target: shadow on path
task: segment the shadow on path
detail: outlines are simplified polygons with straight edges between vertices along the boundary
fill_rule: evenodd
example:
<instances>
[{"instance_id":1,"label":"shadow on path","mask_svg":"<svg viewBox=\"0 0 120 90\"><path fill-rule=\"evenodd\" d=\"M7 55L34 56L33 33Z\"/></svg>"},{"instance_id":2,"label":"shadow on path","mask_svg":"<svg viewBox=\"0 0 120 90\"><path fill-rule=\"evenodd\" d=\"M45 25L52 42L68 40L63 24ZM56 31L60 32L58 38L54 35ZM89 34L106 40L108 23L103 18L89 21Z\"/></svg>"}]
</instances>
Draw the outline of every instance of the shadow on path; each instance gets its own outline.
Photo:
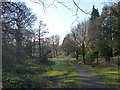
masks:
<instances>
[{"instance_id":1,"label":"shadow on path","mask_svg":"<svg viewBox=\"0 0 120 90\"><path fill-rule=\"evenodd\" d=\"M76 61L68 60L69 64L75 67L77 70L79 74L80 78L82 81L82 88L110 88L110 86L105 85L101 83L103 81L99 78L98 78L94 75L90 73L90 71L82 67L82 65L79 65L79 66L74 62Z\"/></svg>"}]
</instances>

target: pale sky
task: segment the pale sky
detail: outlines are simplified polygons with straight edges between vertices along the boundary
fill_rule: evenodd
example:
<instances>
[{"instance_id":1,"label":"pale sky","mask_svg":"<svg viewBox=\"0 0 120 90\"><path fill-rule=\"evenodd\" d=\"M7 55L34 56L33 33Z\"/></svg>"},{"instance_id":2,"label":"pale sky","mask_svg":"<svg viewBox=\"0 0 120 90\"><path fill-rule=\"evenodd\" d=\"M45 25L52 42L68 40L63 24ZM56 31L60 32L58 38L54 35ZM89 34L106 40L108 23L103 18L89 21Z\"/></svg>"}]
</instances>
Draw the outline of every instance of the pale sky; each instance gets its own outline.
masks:
<instances>
[{"instance_id":1,"label":"pale sky","mask_svg":"<svg viewBox=\"0 0 120 90\"><path fill-rule=\"evenodd\" d=\"M60 41L62 44L62 41L65 35L70 32L71 26L75 25L77 23L71 24L75 21L76 17L74 16L75 14L76 13L69 10L63 6L59 4L56 4L57 8L54 6L50 6L52 7L47 8L47 13L45 13L40 4L37 4L30 1L32 0L20 0L18 1L22 1L26 2L26 5L32 9L33 13L35 13L38 19L37 20L37 24L36 22L35 27L38 28L39 24L38 26L38 22L42 20L45 24L46 23L49 33L45 35L47 36L56 35L56 34L60 36L61 37L61 41ZM84 10L86 10L86 12L91 12L92 10L93 5L95 5L95 8L98 8L99 13L101 14L102 8L104 4L101 2L93 2L93 1L91 2L86 0L86 2L82 0L78 5L80 5L78 6ZM83 12L79 11L78 16L79 16L79 20L80 22L86 20L88 20L90 16L91 15L84 14ZM76 11L76 8L74 4L72 3L73 4L68 4L68 5L72 10ZM76 2L79 0L75 0Z\"/></svg>"}]
</instances>

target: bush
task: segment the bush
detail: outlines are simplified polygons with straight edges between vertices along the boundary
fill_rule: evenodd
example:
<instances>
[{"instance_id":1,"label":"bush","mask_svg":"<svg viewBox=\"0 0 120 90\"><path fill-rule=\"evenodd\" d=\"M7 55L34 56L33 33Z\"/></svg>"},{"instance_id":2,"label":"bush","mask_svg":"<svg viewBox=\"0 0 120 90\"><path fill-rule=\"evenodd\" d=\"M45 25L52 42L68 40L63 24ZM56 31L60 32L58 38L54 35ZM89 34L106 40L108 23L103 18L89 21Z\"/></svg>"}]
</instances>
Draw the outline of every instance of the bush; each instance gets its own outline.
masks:
<instances>
[{"instance_id":1,"label":"bush","mask_svg":"<svg viewBox=\"0 0 120 90\"><path fill-rule=\"evenodd\" d=\"M27 75L27 74L22 77L23 78L21 82L21 87L24 88L38 88L47 86L46 83L42 82L42 80L39 80L39 81L35 79L34 78L33 76L29 75Z\"/></svg>"},{"instance_id":2,"label":"bush","mask_svg":"<svg viewBox=\"0 0 120 90\"><path fill-rule=\"evenodd\" d=\"M48 58L53 58L53 57L52 53L50 53L46 56L48 56Z\"/></svg>"},{"instance_id":3,"label":"bush","mask_svg":"<svg viewBox=\"0 0 120 90\"><path fill-rule=\"evenodd\" d=\"M3 80L3 88L34 88L47 87L47 79L43 78L43 77L35 79L34 76L25 74L26 75L21 76L14 73L9 73L11 74L6 73L5 75L4 73ZM45 81L46 79L46 83Z\"/></svg>"},{"instance_id":4,"label":"bush","mask_svg":"<svg viewBox=\"0 0 120 90\"><path fill-rule=\"evenodd\" d=\"M86 62L89 63L93 63L95 61L95 57L94 57L93 53L87 53L86 56Z\"/></svg>"},{"instance_id":5,"label":"bush","mask_svg":"<svg viewBox=\"0 0 120 90\"><path fill-rule=\"evenodd\" d=\"M47 71L49 67L47 67L39 65L28 66L27 68L27 66L17 65L15 67L15 73L20 74L33 74L41 72L40 73Z\"/></svg>"},{"instance_id":6,"label":"bush","mask_svg":"<svg viewBox=\"0 0 120 90\"><path fill-rule=\"evenodd\" d=\"M110 62L110 57L112 57L112 48L110 46L106 45L105 45L98 50L100 50L99 53L100 51L100 56L104 57L106 61L106 62Z\"/></svg>"},{"instance_id":7,"label":"bush","mask_svg":"<svg viewBox=\"0 0 120 90\"><path fill-rule=\"evenodd\" d=\"M3 69L7 69L5 68L9 69L12 65L15 60L15 54L16 56L15 49L12 48L14 47L7 48L9 47L3 47L2 50L2 63Z\"/></svg>"},{"instance_id":8,"label":"bush","mask_svg":"<svg viewBox=\"0 0 120 90\"><path fill-rule=\"evenodd\" d=\"M111 61L114 65L116 65L120 66L120 56L115 56L117 57L113 57L112 56Z\"/></svg>"},{"instance_id":9,"label":"bush","mask_svg":"<svg viewBox=\"0 0 120 90\"><path fill-rule=\"evenodd\" d=\"M46 78L41 76L40 74L50 69L53 69L49 66L48 66L50 64L51 65L56 64L52 61L49 61L49 59L46 64L45 64L41 63L36 59L28 59L24 61L23 64L19 64L14 62L12 67L10 68L6 67L9 69L4 69L2 74L3 74L2 80L3 82L3 88L35 88L48 87L52 84L49 83L49 80ZM48 64L48 65L45 65L47 64Z\"/></svg>"},{"instance_id":10,"label":"bush","mask_svg":"<svg viewBox=\"0 0 120 90\"><path fill-rule=\"evenodd\" d=\"M16 65L15 70L16 73L20 74L24 74L28 71L27 70L24 66L20 65Z\"/></svg>"},{"instance_id":11,"label":"bush","mask_svg":"<svg viewBox=\"0 0 120 90\"><path fill-rule=\"evenodd\" d=\"M20 84L21 80L19 77L13 75L15 74L12 73L3 73L2 82L3 88L12 88L19 87L21 83Z\"/></svg>"}]
</instances>

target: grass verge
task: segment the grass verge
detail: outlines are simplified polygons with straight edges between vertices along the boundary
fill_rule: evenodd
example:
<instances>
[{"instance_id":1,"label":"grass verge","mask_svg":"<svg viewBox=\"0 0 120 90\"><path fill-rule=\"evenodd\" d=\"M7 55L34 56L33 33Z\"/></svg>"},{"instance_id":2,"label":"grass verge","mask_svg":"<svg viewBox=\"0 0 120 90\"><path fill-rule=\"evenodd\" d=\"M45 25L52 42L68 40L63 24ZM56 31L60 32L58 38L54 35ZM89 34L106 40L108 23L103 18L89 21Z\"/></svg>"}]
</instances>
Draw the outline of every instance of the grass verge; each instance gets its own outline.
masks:
<instances>
[{"instance_id":1,"label":"grass verge","mask_svg":"<svg viewBox=\"0 0 120 90\"><path fill-rule=\"evenodd\" d=\"M52 61L53 61L57 64L52 66L53 69L46 72L42 74L41 75L50 79L51 79L51 80L53 84L51 87L53 88L57 88L55 87L60 88L75 88L80 86L80 81L79 76L75 68L71 66L67 63L67 60L59 59L61 58L59 58L54 59L56 58L52 59Z\"/></svg>"},{"instance_id":2,"label":"grass verge","mask_svg":"<svg viewBox=\"0 0 120 90\"><path fill-rule=\"evenodd\" d=\"M94 66L94 67L90 65L82 65L82 67L89 69L92 73L93 74L97 76L97 77L102 79L104 81L102 83L106 85L112 86L115 87L119 87L120 85L120 69L117 69L119 68L114 66L112 67L106 67Z\"/></svg>"}]
</instances>

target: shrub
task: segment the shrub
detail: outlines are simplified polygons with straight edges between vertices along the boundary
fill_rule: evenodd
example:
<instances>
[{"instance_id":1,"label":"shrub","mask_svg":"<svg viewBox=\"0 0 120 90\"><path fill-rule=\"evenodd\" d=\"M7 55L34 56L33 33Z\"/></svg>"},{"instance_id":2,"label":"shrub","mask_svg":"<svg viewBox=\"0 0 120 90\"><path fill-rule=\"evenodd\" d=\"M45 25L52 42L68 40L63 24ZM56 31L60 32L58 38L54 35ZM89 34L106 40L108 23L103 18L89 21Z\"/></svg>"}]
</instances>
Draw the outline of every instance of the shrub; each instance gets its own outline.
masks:
<instances>
[{"instance_id":1,"label":"shrub","mask_svg":"<svg viewBox=\"0 0 120 90\"><path fill-rule=\"evenodd\" d=\"M43 77L38 77L33 75L29 75L27 74L21 75L14 73L4 73L3 79L3 83L1 84L3 84L3 88L35 88L48 87L49 86L49 82L48 84L49 80L47 78Z\"/></svg>"},{"instance_id":2,"label":"shrub","mask_svg":"<svg viewBox=\"0 0 120 90\"><path fill-rule=\"evenodd\" d=\"M20 65L16 65L15 70L16 73L20 74L24 74L28 71L27 70L24 66Z\"/></svg>"},{"instance_id":3,"label":"shrub","mask_svg":"<svg viewBox=\"0 0 120 90\"><path fill-rule=\"evenodd\" d=\"M27 74L22 77L23 78L21 82L21 87L26 88L38 88L47 86L46 83L41 82L41 79L40 81L36 80L35 80L33 76L29 75L28 76Z\"/></svg>"},{"instance_id":4,"label":"shrub","mask_svg":"<svg viewBox=\"0 0 120 90\"><path fill-rule=\"evenodd\" d=\"M89 63L93 63L95 61L95 57L94 57L93 53L87 53L86 56L86 62Z\"/></svg>"},{"instance_id":5,"label":"shrub","mask_svg":"<svg viewBox=\"0 0 120 90\"><path fill-rule=\"evenodd\" d=\"M115 56L117 57L113 57L112 56L111 61L114 65L116 65L120 66L120 56Z\"/></svg>"},{"instance_id":6,"label":"shrub","mask_svg":"<svg viewBox=\"0 0 120 90\"><path fill-rule=\"evenodd\" d=\"M2 82L3 88L14 88L19 87L21 83L20 84L21 80L19 77L13 75L15 74L12 73L3 73Z\"/></svg>"},{"instance_id":7,"label":"shrub","mask_svg":"<svg viewBox=\"0 0 120 90\"><path fill-rule=\"evenodd\" d=\"M48 70L48 67L43 66L39 65L27 66L17 65L15 68L15 72L18 74L32 74L39 73L40 71L40 73L44 72Z\"/></svg>"}]
</instances>

